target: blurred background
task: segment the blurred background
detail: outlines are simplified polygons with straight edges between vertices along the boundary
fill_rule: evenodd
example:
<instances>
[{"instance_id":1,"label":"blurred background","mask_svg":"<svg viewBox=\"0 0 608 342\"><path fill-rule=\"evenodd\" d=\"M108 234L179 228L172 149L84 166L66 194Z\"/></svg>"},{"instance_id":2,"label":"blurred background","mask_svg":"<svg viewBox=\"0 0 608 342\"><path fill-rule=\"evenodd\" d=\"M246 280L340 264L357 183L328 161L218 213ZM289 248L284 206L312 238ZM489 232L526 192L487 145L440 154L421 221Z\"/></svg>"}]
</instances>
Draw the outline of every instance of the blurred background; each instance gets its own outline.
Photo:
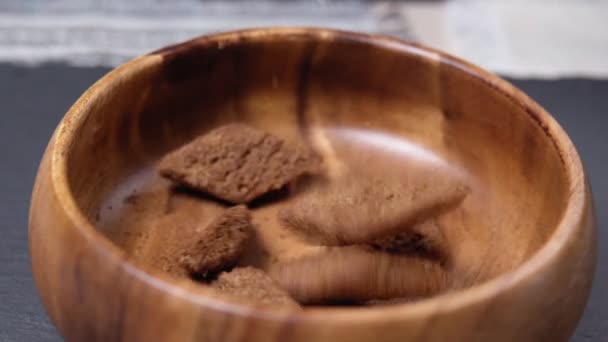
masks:
<instances>
[{"instance_id":1,"label":"blurred background","mask_svg":"<svg viewBox=\"0 0 608 342\"><path fill-rule=\"evenodd\" d=\"M594 191L599 231L599 261L593 291L584 316L572 341L608 341L608 185L606 156L608 146L608 0L462 0L440 1L308 0L231 0L227 1L169 0L0 0L0 155L4 159L0 164L0 303L0 341L61 341L40 303L32 281L27 248L27 215L31 190L38 163L53 130L65 112L87 87L114 67L138 55L203 34L242 28L289 25L327 27L389 35L435 47L471 61L504 77L526 92L554 115L573 140L583 159Z\"/></svg>"},{"instance_id":2,"label":"blurred background","mask_svg":"<svg viewBox=\"0 0 608 342\"><path fill-rule=\"evenodd\" d=\"M476 1L466 0L442 1L303 0L271 1L234 0L224 1L184 0L134 0L130 1L112 0L34 0L16 1L0 0L0 61L7 61L32 64L50 61L64 61L78 65L95 66L115 66L133 57L165 45L194 37L201 34L247 27L294 25L328 27L391 35L439 48L472 61L501 74L523 77L554 77L567 76L608 77L608 2L601 0L491 0Z\"/></svg>"}]
</instances>

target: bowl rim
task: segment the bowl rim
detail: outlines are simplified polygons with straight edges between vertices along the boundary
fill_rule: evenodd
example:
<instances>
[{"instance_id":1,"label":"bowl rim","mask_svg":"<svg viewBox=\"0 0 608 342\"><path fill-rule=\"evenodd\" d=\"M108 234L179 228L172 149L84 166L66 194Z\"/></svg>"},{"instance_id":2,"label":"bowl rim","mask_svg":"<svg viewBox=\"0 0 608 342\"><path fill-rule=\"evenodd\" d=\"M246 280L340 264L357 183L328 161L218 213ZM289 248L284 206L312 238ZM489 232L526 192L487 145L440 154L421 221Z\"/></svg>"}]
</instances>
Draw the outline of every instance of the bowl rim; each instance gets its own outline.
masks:
<instances>
[{"instance_id":1,"label":"bowl rim","mask_svg":"<svg viewBox=\"0 0 608 342\"><path fill-rule=\"evenodd\" d=\"M127 259L122 250L96 229L93 223L89 221L76 203L67 178L67 163L75 132L86 119L89 106L93 99L108 91L120 76L134 75L162 61L161 53L176 47L188 48L189 44L230 41L245 38L255 40L282 39L306 36L321 41L333 40L352 41L441 63L469 76L506 98L530 116L552 142L562 161L570 192L565 209L557 226L548 239L532 256L516 268L489 280L465 289L438 295L434 297L416 302L377 307L345 308L337 307L309 309L291 313L288 319L358 323L376 321L418 319L422 316L432 316L440 312L457 311L465 307L481 303L515 287L520 283L547 268L569 242L576 238L585 214L588 188L580 158L570 139L555 119L538 104L508 82L468 62L435 49L391 37L330 29L301 27L269 27L226 32L201 36L188 41L164 48L150 54L138 57L109 72L87 90L68 111L56 129L51 158L51 183L59 200L59 204L73 224L73 228L95 247L95 252L141 281L171 296L179 297L200 307L255 319L286 320L285 313L277 309L253 307L229 302L210 296L210 292L203 287L173 280L159 271L141 268Z\"/></svg>"}]
</instances>

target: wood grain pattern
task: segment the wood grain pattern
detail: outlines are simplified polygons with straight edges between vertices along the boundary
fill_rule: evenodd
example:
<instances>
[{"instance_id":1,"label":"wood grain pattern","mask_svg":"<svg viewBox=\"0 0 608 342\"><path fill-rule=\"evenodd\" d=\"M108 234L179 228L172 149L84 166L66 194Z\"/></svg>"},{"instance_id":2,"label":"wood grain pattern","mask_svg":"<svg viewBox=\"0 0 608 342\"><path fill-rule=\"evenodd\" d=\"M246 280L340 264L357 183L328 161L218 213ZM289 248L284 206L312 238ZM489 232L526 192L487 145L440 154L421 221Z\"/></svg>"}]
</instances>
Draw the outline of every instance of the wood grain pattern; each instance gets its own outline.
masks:
<instances>
[{"instance_id":1,"label":"wood grain pattern","mask_svg":"<svg viewBox=\"0 0 608 342\"><path fill-rule=\"evenodd\" d=\"M589 190L578 155L565 133L544 110L506 82L465 62L441 53L387 38L332 31L304 29L260 29L204 37L135 59L110 73L88 90L66 115L49 144L39 170L30 211L30 249L36 282L49 314L67 340L132 341L330 341L347 339L351 341L552 341L567 340L577 323L587 298L595 264L595 227ZM364 136L422 147L471 177L471 193L460 208L440 218L453 256L449 273L456 290L416 303L360 308L314 308L298 312L243 306L191 281L174 279L136 260L138 239L126 238L120 232L140 233L170 207L197 213L204 219L221 209L209 203L167 198L167 185L151 171L160 156L202 132L229 121L243 121L287 139L307 139L325 157L337 178L344 153L339 132L373 132ZM258 238L272 258L287 258L316 251L288 237L282 239L274 218L280 202L254 212L254 220L265 227ZM145 197L149 203L135 211L125 199L135 192L153 194Z\"/></svg>"}]
</instances>

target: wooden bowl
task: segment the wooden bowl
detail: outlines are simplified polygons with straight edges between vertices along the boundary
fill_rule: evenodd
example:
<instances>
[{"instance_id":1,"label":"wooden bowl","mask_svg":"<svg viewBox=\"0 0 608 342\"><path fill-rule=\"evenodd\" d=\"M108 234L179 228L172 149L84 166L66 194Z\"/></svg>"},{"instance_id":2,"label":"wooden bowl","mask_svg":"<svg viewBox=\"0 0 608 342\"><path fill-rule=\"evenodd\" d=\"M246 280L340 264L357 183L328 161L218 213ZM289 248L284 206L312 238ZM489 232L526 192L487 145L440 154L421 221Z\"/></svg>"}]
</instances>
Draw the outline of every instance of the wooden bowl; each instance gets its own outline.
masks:
<instances>
[{"instance_id":1,"label":"wooden bowl","mask_svg":"<svg viewBox=\"0 0 608 342\"><path fill-rule=\"evenodd\" d=\"M128 341L557 341L569 339L588 299L595 263L595 230L591 196L579 157L567 135L548 113L509 83L464 61L433 50L385 37L318 29L282 28L249 30L202 37L134 59L101 78L71 108L54 133L41 163L31 201L29 235L32 266L39 292L51 318L67 340ZM311 139L329 161L340 160L340 152L332 149L332 131L344 129L368 134L392 149L404 145L406 150L429 153L470 175L471 192L460 208L442 218L452 257L450 272L459 289L412 303L363 307L318 307L295 311L248 306L221 298L204 286L171 277L137 260L142 254L142 237L171 205L203 221L219 206L201 199L167 198L169 184L154 173L154 165L162 155L208 129L230 121L243 121L287 139ZM301 250L293 240L277 238L276 210L281 201L254 211L254 220L267 229L260 238L274 257L288 257Z\"/></svg>"}]
</instances>

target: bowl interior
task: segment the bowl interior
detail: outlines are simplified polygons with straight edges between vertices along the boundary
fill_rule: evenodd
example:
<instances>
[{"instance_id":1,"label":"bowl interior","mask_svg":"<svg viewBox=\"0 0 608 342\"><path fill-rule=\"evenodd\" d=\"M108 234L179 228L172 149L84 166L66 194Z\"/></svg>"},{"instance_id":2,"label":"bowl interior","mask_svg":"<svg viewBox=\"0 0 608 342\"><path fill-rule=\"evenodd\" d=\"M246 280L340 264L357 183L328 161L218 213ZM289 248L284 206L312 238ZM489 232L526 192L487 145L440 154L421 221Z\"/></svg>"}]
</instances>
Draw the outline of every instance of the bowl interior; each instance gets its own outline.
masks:
<instances>
[{"instance_id":1,"label":"bowl interior","mask_svg":"<svg viewBox=\"0 0 608 342\"><path fill-rule=\"evenodd\" d=\"M331 165L347 162L353 150L370 150L362 155L388 156L394 168L406 168L410 162L439 162L467 177L472 191L460 207L440 217L451 255L450 277L463 288L484 281L515 268L537 251L553 232L563 213L567 199L566 173L558 150L539 122L514 99L458 62L420 48L393 41L354 35L312 31L276 34L228 34L199 39L142 57L113 72L88 99L86 117L78 126L68 157L68 179L77 203L91 222L136 262L155 266L154 254L160 249L169 248L179 225L204 224L223 207L210 199L190 193L171 191L169 182L156 175L155 164L164 153L219 125L233 121L245 122L289 140L301 139L310 142ZM293 200L279 193L256 207L253 214L257 229L257 244L262 248L245 256L246 262L264 268L273 262L315 252L315 248L290 235L277 224L276 211ZM365 163L359 167L373 167Z\"/></svg>"}]
</instances>

